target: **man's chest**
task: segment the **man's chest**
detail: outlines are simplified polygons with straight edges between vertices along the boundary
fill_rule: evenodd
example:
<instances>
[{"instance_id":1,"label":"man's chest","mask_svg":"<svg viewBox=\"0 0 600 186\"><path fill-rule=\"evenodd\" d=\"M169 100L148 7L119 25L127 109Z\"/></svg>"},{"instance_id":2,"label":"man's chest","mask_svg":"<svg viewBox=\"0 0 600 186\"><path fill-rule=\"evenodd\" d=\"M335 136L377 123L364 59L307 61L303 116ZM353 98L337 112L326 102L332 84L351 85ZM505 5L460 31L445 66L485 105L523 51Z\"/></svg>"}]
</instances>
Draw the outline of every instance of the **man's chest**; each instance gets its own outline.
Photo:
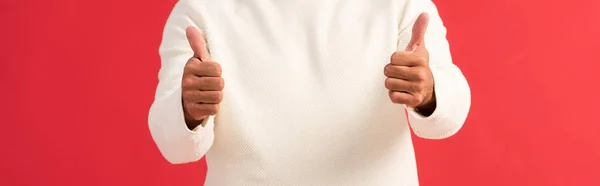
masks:
<instances>
[{"instance_id":1,"label":"man's chest","mask_svg":"<svg viewBox=\"0 0 600 186\"><path fill-rule=\"evenodd\" d=\"M397 45L399 8L397 0L217 0L196 0L198 7L195 12L205 31L209 48L213 57L222 62L226 66L230 63L241 65L259 61L263 64L278 67L278 66L302 70L302 68L319 68L323 70L341 67L336 61L346 61L350 59L356 61L374 61L381 60L396 50Z\"/></svg>"},{"instance_id":2,"label":"man's chest","mask_svg":"<svg viewBox=\"0 0 600 186\"><path fill-rule=\"evenodd\" d=\"M305 99L320 97L337 97L341 100L351 99L352 93L342 98L337 92L341 90L351 91L360 94L383 90L383 68L389 61L391 54L396 50L398 34L398 13L400 9L395 0L309 0L305 1L295 0L290 1L280 0L229 0L211 1L197 0L198 8L196 12L206 34L208 45L213 59L221 63L224 77L228 83L225 89L254 98L262 97L259 95L296 95ZM267 96L268 101L278 104L283 101Z\"/></svg>"},{"instance_id":3,"label":"man's chest","mask_svg":"<svg viewBox=\"0 0 600 186\"><path fill-rule=\"evenodd\" d=\"M198 4L202 7L197 11L204 27L213 57L219 58L232 52L252 53L256 56L271 55L277 55L284 58L308 58L305 60L317 60L324 58L337 57L351 53L362 53L371 54L374 49L380 51L396 47L397 42L399 9L396 0L218 0L198 0Z\"/></svg>"}]
</instances>

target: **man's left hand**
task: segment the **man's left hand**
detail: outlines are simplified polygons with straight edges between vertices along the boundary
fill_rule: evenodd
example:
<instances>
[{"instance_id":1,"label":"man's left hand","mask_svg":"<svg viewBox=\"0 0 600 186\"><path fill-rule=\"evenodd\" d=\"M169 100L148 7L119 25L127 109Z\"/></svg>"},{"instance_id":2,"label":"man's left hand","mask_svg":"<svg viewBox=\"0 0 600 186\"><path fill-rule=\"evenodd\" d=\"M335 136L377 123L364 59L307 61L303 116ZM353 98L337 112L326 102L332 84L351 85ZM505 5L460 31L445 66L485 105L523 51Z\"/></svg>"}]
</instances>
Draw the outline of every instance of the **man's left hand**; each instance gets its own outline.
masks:
<instances>
[{"instance_id":1,"label":"man's left hand","mask_svg":"<svg viewBox=\"0 0 600 186\"><path fill-rule=\"evenodd\" d=\"M384 68L384 74L388 77L385 81L385 86L389 91L389 96L392 102L398 104L404 104L410 107L421 109L421 108L428 109L435 108L434 79L429 64L429 54L425 46L424 37L428 23L429 18L427 13L422 13L417 19L413 26L412 37L405 51L395 52L391 57L391 63Z\"/></svg>"}]
</instances>

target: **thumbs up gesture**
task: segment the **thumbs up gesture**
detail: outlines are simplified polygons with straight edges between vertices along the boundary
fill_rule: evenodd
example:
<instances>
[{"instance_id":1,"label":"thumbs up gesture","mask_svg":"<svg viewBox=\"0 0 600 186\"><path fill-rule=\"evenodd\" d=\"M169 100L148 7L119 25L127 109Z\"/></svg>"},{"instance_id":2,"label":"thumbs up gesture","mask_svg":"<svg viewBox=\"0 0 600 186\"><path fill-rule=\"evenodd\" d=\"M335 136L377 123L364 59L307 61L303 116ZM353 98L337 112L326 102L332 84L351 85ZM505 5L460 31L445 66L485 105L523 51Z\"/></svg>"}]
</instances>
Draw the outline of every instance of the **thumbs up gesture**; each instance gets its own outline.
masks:
<instances>
[{"instance_id":1,"label":"thumbs up gesture","mask_svg":"<svg viewBox=\"0 0 600 186\"><path fill-rule=\"evenodd\" d=\"M222 92L224 86L224 82L221 76L222 72L221 67L218 63L211 61L211 57L208 51L206 42L200 31L193 27L188 27L186 30L186 35L189 43L195 55L188 60L184 68L182 83L182 98L186 122L189 128L194 128L201 123L202 120L209 116L214 115L218 112L220 103L223 97Z\"/></svg>"},{"instance_id":2,"label":"thumbs up gesture","mask_svg":"<svg viewBox=\"0 0 600 186\"><path fill-rule=\"evenodd\" d=\"M413 26L412 37L405 51L395 52L391 58L391 63L385 66L384 71L385 76L388 77L385 81L385 86L389 91L389 97L393 103L402 104L415 108L424 107L429 108L432 104L435 105L434 82L432 73L429 67L429 54L425 46L424 37L429 19L428 14L422 13L417 19Z\"/></svg>"}]
</instances>

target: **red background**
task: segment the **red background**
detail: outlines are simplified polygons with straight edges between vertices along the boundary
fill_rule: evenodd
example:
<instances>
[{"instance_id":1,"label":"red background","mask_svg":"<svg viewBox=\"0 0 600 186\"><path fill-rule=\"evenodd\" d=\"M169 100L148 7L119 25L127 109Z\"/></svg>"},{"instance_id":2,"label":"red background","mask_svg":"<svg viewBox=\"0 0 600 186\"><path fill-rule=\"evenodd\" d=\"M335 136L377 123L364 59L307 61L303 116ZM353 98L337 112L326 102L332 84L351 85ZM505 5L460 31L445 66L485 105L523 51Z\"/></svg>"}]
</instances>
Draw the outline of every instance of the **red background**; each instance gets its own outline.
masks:
<instances>
[{"instance_id":1,"label":"red background","mask_svg":"<svg viewBox=\"0 0 600 186\"><path fill-rule=\"evenodd\" d=\"M163 26L175 0L133 1L108 0L96 1L66 0L31 0L27 1L3 0L0 4L0 84L1 126L0 130L1 160L0 185L32 186L37 185L162 185L202 185L205 165L201 162L183 165L170 165L163 159L152 141L147 126L147 114L156 87L159 62L157 51ZM472 90L472 110L462 132L449 139L440 141L415 140L421 186L457 185L466 186L600 186L600 119L598 109L600 92L593 80L599 80L600 1L592 0L551 1L542 0L435 0L447 25L454 58L469 80Z\"/></svg>"}]
</instances>

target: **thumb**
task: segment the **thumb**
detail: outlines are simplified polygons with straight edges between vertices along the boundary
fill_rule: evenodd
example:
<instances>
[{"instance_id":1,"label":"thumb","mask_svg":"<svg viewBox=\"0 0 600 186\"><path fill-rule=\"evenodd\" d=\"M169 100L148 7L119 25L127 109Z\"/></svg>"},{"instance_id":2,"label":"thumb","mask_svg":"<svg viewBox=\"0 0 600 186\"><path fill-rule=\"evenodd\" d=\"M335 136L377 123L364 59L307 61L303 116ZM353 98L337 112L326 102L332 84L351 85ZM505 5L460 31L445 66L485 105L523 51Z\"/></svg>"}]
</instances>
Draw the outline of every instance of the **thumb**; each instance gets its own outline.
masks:
<instances>
[{"instance_id":1,"label":"thumb","mask_svg":"<svg viewBox=\"0 0 600 186\"><path fill-rule=\"evenodd\" d=\"M414 51L417 47L424 46L425 42L424 38L428 24L429 20L429 15L426 13L421 13L415 22L413 26L412 33L412 37L408 45L406 50L409 51Z\"/></svg>"},{"instance_id":2,"label":"thumb","mask_svg":"<svg viewBox=\"0 0 600 186\"><path fill-rule=\"evenodd\" d=\"M186 36L190 46L192 49L194 53L194 57L198 58L202 61L211 61L211 58L209 53L208 50L206 42L202 34L199 30L192 26L188 26L186 30Z\"/></svg>"}]
</instances>

